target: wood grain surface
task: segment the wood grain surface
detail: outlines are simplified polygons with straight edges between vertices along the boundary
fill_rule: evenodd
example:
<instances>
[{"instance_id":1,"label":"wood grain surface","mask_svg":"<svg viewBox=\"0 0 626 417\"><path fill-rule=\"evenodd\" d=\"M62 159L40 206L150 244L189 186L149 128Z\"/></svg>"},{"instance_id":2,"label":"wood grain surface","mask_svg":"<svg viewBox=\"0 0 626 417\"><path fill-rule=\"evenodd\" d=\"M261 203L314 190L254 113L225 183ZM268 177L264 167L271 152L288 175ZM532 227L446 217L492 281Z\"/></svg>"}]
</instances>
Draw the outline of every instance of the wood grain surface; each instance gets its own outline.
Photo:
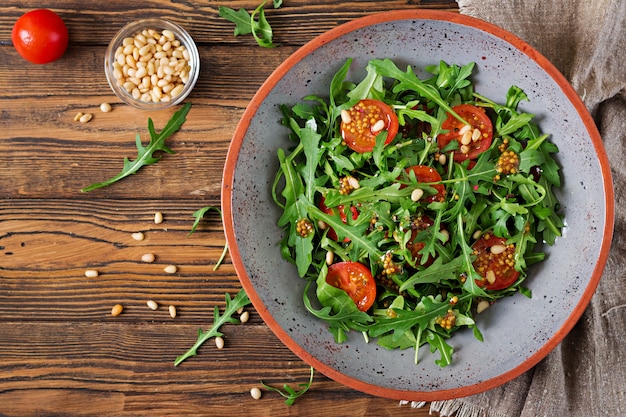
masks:
<instances>
[{"instance_id":1,"label":"wood grain surface","mask_svg":"<svg viewBox=\"0 0 626 417\"><path fill-rule=\"evenodd\" d=\"M310 367L281 344L250 306L251 321L243 325L225 325L225 347L219 351L211 341L200 348L197 355L175 368L172 361L194 343L199 328L206 329L212 322L214 306L224 308L224 293L234 294L241 288L229 257L214 271L226 243L218 213L210 212L190 237L194 211L205 206L219 207L223 165L232 133L249 100L266 78L283 60L312 38L347 21L378 11L421 8L457 10L453 0L320 1L286 0L280 9L267 8L267 17L273 27L278 49L261 49L250 36L233 37L234 25L218 16L219 5L252 10L261 2L196 0L68 1L3 0L0 6L0 416L219 416L234 415L271 416L427 416L429 407L417 409L355 391L316 373L310 391L289 408L278 394L264 390L262 400L252 400L249 390L263 383L297 387L308 380ZM158 131L167 122L175 109L147 113L122 104L109 89L103 70L103 58L108 42L125 23L147 16L159 16L184 25L199 46L202 71L189 100L194 103L182 129L167 142L176 155L165 154L159 162L114 185L87 194L79 189L120 172L124 157L136 157L135 134L148 141L147 118L152 118ZM62 60L38 66L24 61L11 46L11 28L20 15L34 8L49 8L60 14L69 28L70 44ZM78 111L95 115L88 124L72 120ZM117 302L125 307L121 315L113 318L109 311ZM111 102L114 111L104 114L98 109L101 102ZM141 262L142 254L155 254L154 263ZM164 273L165 265L177 265L176 274ZM139 242L131 237L134 232L144 232L145 239ZM161 225L154 222L154 212L164 213ZM172 320L167 306L175 305L178 315ZM146 306L148 299L159 303L155 312ZM88 268L99 271L98 277L85 277Z\"/></svg>"}]
</instances>

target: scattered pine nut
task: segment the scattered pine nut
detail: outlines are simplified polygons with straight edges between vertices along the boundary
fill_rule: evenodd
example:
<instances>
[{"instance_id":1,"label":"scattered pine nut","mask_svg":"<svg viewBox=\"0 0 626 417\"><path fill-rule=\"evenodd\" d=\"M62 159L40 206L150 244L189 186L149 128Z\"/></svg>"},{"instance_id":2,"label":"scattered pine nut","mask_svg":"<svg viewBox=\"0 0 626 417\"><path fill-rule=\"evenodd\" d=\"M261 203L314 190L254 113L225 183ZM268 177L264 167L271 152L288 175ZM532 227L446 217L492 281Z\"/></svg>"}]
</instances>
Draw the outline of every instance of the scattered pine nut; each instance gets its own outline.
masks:
<instances>
[{"instance_id":1,"label":"scattered pine nut","mask_svg":"<svg viewBox=\"0 0 626 417\"><path fill-rule=\"evenodd\" d=\"M424 194L424 192L422 189L418 188L417 188L413 190L410 197L412 201L416 202L420 200Z\"/></svg>"},{"instance_id":2,"label":"scattered pine nut","mask_svg":"<svg viewBox=\"0 0 626 417\"><path fill-rule=\"evenodd\" d=\"M84 274L86 276L84 277L93 278L98 277L99 274L97 270L95 270L89 269L91 270L86 270Z\"/></svg>"},{"instance_id":3,"label":"scattered pine nut","mask_svg":"<svg viewBox=\"0 0 626 417\"><path fill-rule=\"evenodd\" d=\"M484 300L481 300L477 305L477 313L479 313L479 314L486 310L490 305L488 301Z\"/></svg>"},{"instance_id":4,"label":"scattered pine nut","mask_svg":"<svg viewBox=\"0 0 626 417\"><path fill-rule=\"evenodd\" d=\"M440 154L438 158L438 162L442 165L445 165L447 160L446 154Z\"/></svg>"},{"instance_id":5,"label":"scattered pine nut","mask_svg":"<svg viewBox=\"0 0 626 417\"><path fill-rule=\"evenodd\" d=\"M131 234L132 238L137 241L143 241L144 239L144 234L141 232L136 232Z\"/></svg>"},{"instance_id":6,"label":"scattered pine nut","mask_svg":"<svg viewBox=\"0 0 626 417\"><path fill-rule=\"evenodd\" d=\"M174 305L170 305L168 309L171 317L174 318L176 317L177 313L176 307Z\"/></svg>"},{"instance_id":7,"label":"scattered pine nut","mask_svg":"<svg viewBox=\"0 0 626 417\"><path fill-rule=\"evenodd\" d=\"M242 324L247 322L249 319L249 313L248 311L244 311L240 316L240 321Z\"/></svg>"},{"instance_id":8,"label":"scattered pine nut","mask_svg":"<svg viewBox=\"0 0 626 417\"><path fill-rule=\"evenodd\" d=\"M147 306L152 310L156 310L158 309L158 305L155 301L151 300L150 300L148 301L147 302Z\"/></svg>"},{"instance_id":9,"label":"scattered pine nut","mask_svg":"<svg viewBox=\"0 0 626 417\"><path fill-rule=\"evenodd\" d=\"M90 121L92 119L93 115L90 113L85 113L87 114L83 114L79 119L79 122L82 123L86 123Z\"/></svg>"},{"instance_id":10,"label":"scattered pine nut","mask_svg":"<svg viewBox=\"0 0 626 417\"><path fill-rule=\"evenodd\" d=\"M373 126L372 124L371 130L373 133L377 133L381 131L385 128L385 122L382 120L378 120Z\"/></svg>"},{"instance_id":11,"label":"scattered pine nut","mask_svg":"<svg viewBox=\"0 0 626 417\"><path fill-rule=\"evenodd\" d=\"M440 232L442 235L442 243L447 243L450 237L450 236L448 231L444 229L443 228Z\"/></svg>"},{"instance_id":12,"label":"scattered pine nut","mask_svg":"<svg viewBox=\"0 0 626 417\"><path fill-rule=\"evenodd\" d=\"M154 216L154 223L157 224L161 224L163 221L163 216L161 212L156 212Z\"/></svg>"},{"instance_id":13,"label":"scattered pine nut","mask_svg":"<svg viewBox=\"0 0 626 417\"><path fill-rule=\"evenodd\" d=\"M261 390L257 387L253 387L250 391L250 393L253 399L258 400L261 398L262 394Z\"/></svg>"},{"instance_id":14,"label":"scattered pine nut","mask_svg":"<svg viewBox=\"0 0 626 417\"><path fill-rule=\"evenodd\" d=\"M111 311L111 315L115 317L120 315L121 314L123 310L123 306L121 304L118 304L114 305Z\"/></svg>"},{"instance_id":15,"label":"scattered pine nut","mask_svg":"<svg viewBox=\"0 0 626 417\"><path fill-rule=\"evenodd\" d=\"M496 280L495 273L492 269L489 269L486 273L486 278L489 283L490 284L494 284Z\"/></svg>"},{"instance_id":16,"label":"scattered pine nut","mask_svg":"<svg viewBox=\"0 0 626 417\"><path fill-rule=\"evenodd\" d=\"M142 255L141 259L143 262L150 263L154 262L155 258L154 254L150 253L145 253L147 254Z\"/></svg>"},{"instance_id":17,"label":"scattered pine nut","mask_svg":"<svg viewBox=\"0 0 626 417\"><path fill-rule=\"evenodd\" d=\"M334 261L334 252L332 251L327 251L325 258L325 260L326 264L330 266Z\"/></svg>"},{"instance_id":18,"label":"scattered pine nut","mask_svg":"<svg viewBox=\"0 0 626 417\"><path fill-rule=\"evenodd\" d=\"M112 110L112 108L110 104L105 102L100 104L100 110L105 113L111 112Z\"/></svg>"},{"instance_id":19,"label":"scattered pine nut","mask_svg":"<svg viewBox=\"0 0 626 417\"><path fill-rule=\"evenodd\" d=\"M80 119L84 114L82 112L78 112L74 117L74 121L79 121Z\"/></svg>"},{"instance_id":20,"label":"scattered pine nut","mask_svg":"<svg viewBox=\"0 0 626 417\"><path fill-rule=\"evenodd\" d=\"M481 236L482 232L481 230L476 230L473 234L473 236L472 234L473 239L477 239Z\"/></svg>"},{"instance_id":21,"label":"scattered pine nut","mask_svg":"<svg viewBox=\"0 0 626 417\"><path fill-rule=\"evenodd\" d=\"M216 338L215 336L215 344L217 348L218 349L222 349L224 346L224 340L221 336L217 336Z\"/></svg>"},{"instance_id":22,"label":"scattered pine nut","mask_svg":"<svg viewBox=\"0 0 626 417\"><path fill-rule=\"evenodd\" d=\"M350 115L348 111L344 109L341 112L341 118L343 123L345 124L349 124L352 120Z\"/></svg>"},{"instance_id":23,"label":"scattered pine nut","mask_svg":"<svg viewBox=\"0 0 626 417\"><path fill-rule=\"evenodd\" d=\"M169 265L164 268L164 271L169 274L173 274L177 272L177 267L174 265Z\"/></svg>"},{"instance_id":24,"label":"scattered pine nut","mask_svg":"<svg viewBox=\"0 0 626 417\"><path fill-rule=\"evenodd\" d=\"M472 141L472 132L469 130L468 130L462 135L461 140L461 144L464 145L469 145Z\"/></svg>"},{"instance_id":25,"label":"scattered pine nut","mask_svg":"<svg viewBox=\"0 0 626 417\"><path fill-rule=\"evenodd\" d=\"M237 314L241 315L244 310L244 307L241 307L236 310Z\"/></svg>"},{"instance_id":26,"label":"scattered pine nut","mask_svg":"<svg viewBox=\"0 0 626 417\"><path fill-rule=\"evenodd\" d=\"M494 245L490 247L490 251L492 254L497 255L502 253L506 250L506 246L504 245Z\"/></svg>"}]
</instances>

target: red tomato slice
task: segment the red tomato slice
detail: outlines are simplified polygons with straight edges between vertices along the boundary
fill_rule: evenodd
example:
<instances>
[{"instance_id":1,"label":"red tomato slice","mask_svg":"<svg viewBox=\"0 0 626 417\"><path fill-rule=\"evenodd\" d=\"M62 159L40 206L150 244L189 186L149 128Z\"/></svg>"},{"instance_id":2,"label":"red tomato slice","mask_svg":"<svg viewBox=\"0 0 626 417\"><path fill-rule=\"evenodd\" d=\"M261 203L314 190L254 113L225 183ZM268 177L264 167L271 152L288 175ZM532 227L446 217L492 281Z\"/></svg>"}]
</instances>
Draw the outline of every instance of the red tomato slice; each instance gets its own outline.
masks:
<instances>
[{"instance_id":1,"label":"red tomato slice","mask_svg":"<svg viewBox=\"0 0 626 417\"><path fill-rule=\"evenodd\" d=\"M50 10L44 9L37 9L29 12L20 17L13 26L12 33L12 41L13 45L19 54L28 61L38 64L45 64L59 59L64 53L68 44L68 30L65 24L59 15Z\"/></svg>"},{"instance_id":2,"label":"red tomato slice","mask_svg":"<svg viewBox=\"0 0 626 417\"><path fill-rule=\"evenodd\" d=\"M501 290L509 287L518 279L519 273L514 267L514 258L515 246L512 244L507 244L505 239L486 233L477 240L472 246L473 252L477 257L473 264L475 270L484 278L476 283L488 290Z\"/></svg>"},{"instance_id":3,"label":"red tomato slice","mask_svg":"<svg viewBox=\"0 0 626 417\"><path fill-rule=\"evenodd\" d=\"M325 199L326 198L322 197L319 203L319 207L324 213L329 214L334 216L338 215L343 223L347 225L347 218L343 204L333 208L330 208L325 205ZM337 241L338 239L337 233L330 227L326 235L331 239ZM355 206L350 206L350 210L352 214L352 220L357 220L359 213ZM351 240L346 237L342 242L348 242Z\"/></svg>"},{"instance_id":4,"label":"red tomato slice","mask_svg":"<svg viewBox=\"0 0 626 417\"><path fill-rule=\"evenodd\" d=\"M406 169L405 172L409 175L411 170L413 171L418 182L425 183L437 183L442 181L442 178L436 170L428 166L422 165L416 165ZM424 197L423 200L428 203L436 201L442 203L445 199L446 192L443 184L433 184L429 186L434 188L438 193ZM406 188L404 184L399 188Z\"/></svg>"},{"instance_id":5,"label":"red tomato slice","mask_svg":"<svg viewBox=\"0 0 626 417\"><path fill-rule=\"evenodd\" d=\"M350 296L357 306L360 311L367 311L374 303L376 296L376 284L370 270L364 265L358 262L339 262L329 266L326 281L329 285L344 291Z\"/></svg>"},{"instance_id":6,"label":"red tomato slice","mask_svg":"<svg viewBox=\"0 0 626 417\"><path fill-rule=\"evenodd\" d=\"M485 151L491 146L493 134L493 127L491 121L482 108L467 104L462 104L452 108L458 115L469 123L469 125L463 123L450 114L442 125L442 129L449 132L438 135L437 140L441 149L454 139L459 143L459 148L454 153L454 161L461 162L467 159L476 159L480 153ZM474 134L475 129L479 132Z\"/></svg>"},{"instance_id":7,"label":"red tomato slice","mask_svg":"<svg viewBox=\"0 0 626 417\"><path fill-rule=\"evenodd\" d=\"M381 131L386 130L387 132L386 144L390 143L395 137L398 131L399 124L397 117L393 111L388 105L381 101L372 99L366 99L360 101L354 106L348 110L342 112L342 121L340 126L342 138L348 147L357 152L362 153L372 151L376 143L376 137Z\"/></svg>"}]
</instances>

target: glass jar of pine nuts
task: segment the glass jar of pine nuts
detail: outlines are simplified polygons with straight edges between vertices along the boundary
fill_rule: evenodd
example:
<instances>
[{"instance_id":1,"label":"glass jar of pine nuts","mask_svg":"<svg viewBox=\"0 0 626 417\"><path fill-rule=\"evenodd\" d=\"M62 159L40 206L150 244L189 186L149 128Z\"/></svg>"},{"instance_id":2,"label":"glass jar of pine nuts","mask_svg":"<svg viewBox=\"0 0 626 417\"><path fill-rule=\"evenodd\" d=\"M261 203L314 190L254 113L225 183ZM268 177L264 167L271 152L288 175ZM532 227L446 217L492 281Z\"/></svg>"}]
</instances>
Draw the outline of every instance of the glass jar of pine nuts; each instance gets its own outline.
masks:
<instances>
[{"instance_id":1,"label":"glass jar of pine nuts","mask_svg":"<svg viewBox=\"0 0 626 417\"><path fill-rule=\"evenodd\" d=\"M165 20L152 18L135 21L122 28L110 42L105 55L105 72L109 85L118 97L126 103L141 109L154 110L162 109L179 104L188 96L198 79L200 64L198 50L192 38L181 26Z\"/></svg>"}]
</instances>

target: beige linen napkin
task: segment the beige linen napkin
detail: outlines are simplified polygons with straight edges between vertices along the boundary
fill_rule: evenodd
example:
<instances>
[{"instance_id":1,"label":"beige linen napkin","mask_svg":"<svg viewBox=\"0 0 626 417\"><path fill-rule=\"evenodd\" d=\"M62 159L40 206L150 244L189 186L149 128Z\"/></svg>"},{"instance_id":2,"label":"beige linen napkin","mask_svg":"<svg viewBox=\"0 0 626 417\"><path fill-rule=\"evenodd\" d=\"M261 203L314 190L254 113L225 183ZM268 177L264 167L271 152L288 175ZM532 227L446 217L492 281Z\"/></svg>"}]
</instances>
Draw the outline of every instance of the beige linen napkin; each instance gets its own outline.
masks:
<instances>
[{"instance_id":1,"label":"beige linen napkin","mask_svg":"<svg viewBox=\"0 0 626 417\"><path fill-rule=\"evenodd\" d=\"M458 0L460 12L495 24L511 32L529 43L545 56L566 76L592 113L604 141L613 174L616 205L615 231L611 252L600 284L589 306L572 331L559 346L532 370L499 388L470 397L431 403L431 409L443 416L472 417L535 417L539 416L568 417L622 416L626 414L626 207L623 203L626 199L626 0Z\"/></svg>"}]
</instances>

